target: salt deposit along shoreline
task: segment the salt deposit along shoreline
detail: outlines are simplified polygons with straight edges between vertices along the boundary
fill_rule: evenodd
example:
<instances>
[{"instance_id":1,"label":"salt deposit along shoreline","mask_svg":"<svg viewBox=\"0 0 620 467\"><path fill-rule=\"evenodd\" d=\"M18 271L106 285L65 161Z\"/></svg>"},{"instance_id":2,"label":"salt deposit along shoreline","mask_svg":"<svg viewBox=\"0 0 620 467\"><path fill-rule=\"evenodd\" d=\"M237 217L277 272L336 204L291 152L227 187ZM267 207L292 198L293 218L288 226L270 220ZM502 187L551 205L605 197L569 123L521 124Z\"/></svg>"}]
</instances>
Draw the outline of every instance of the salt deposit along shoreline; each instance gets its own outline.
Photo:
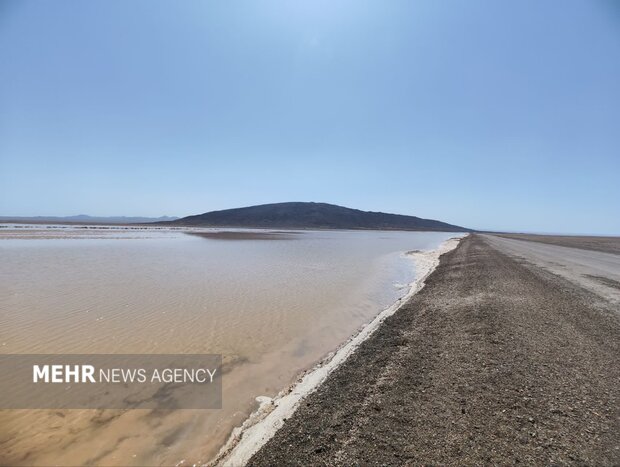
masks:
<instances>
[{"instance_id":1,"label":"salt deposit along shoreline","mask_svg":"<svg viewBox=\"0 0 620 467\"><path fill-rule=\"evenodd\" d=\"M416 278L410 285L408 293L393 304L381 312L357 334L312 369L302 375L296 383L282 391L274 398L262 397L256 398L261 406L241 426L234 429L229 439L216 457L207 465L236 466L245 464L277 431L295 411L302 400L311 393L337 368L377 329L386 318L393 314L414 295L423 288L426 279L438 265L441 255L455 249L462 237L455 237L445 241L436 249L428 251L412 251L408 253L415 262Z\"/></svg>"}]
</instances>

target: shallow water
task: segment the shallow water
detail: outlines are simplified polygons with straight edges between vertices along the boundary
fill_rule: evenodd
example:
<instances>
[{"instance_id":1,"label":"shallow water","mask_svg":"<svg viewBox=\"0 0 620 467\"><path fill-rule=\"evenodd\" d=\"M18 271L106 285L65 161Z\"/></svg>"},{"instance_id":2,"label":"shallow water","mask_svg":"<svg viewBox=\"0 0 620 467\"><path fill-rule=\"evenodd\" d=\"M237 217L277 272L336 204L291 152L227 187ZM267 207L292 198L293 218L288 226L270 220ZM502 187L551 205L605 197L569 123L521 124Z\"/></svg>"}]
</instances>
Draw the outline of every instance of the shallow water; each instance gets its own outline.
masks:
<instances>
[{"instance_id":1,"label":"shallow water","mask_svg":"<svg viewBox=\"0 0 620 467\"><path fill-rule=\"evenodd\" d=\"M403 252L416 249L433 249L454 233L356 231L310 231L255 235L188 235L180 230L153 229L45 228L0 228L0 353L221 353L227 370L222 382L224 407L220 410L181 410L164 412L143 410L7 410L0 412L1 463L20 464L174 465L183 459L185 465L209 461L225 441L234 426L240 425L256 406L255 398L263 394L272 397L381 311L407 292L406 285L414 279L413 263Z\"/></svg>"}]
</instances>

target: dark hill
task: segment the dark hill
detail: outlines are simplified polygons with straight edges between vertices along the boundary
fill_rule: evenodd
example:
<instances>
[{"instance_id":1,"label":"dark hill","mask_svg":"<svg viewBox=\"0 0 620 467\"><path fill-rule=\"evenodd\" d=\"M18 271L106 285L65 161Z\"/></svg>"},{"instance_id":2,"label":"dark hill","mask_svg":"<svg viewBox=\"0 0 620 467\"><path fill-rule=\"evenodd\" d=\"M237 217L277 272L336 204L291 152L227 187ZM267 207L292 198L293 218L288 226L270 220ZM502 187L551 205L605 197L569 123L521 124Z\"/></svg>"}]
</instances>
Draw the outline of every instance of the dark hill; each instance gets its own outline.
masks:
<instances>
[{"instance_id":1,"label":"dark hill","mask_svg":"<svg viewBox=\"0 0 620 467\"><path fill-rule=\"evenodd\" d=\"M169 225L223 227L269 228L326 229L370 229L403 230L451 231L469 231L469 229L434 220L402 215L363 211L324 203L304 202L287 202L216 211L186 217L165 223Z\"/></svg>"}]
</instances>

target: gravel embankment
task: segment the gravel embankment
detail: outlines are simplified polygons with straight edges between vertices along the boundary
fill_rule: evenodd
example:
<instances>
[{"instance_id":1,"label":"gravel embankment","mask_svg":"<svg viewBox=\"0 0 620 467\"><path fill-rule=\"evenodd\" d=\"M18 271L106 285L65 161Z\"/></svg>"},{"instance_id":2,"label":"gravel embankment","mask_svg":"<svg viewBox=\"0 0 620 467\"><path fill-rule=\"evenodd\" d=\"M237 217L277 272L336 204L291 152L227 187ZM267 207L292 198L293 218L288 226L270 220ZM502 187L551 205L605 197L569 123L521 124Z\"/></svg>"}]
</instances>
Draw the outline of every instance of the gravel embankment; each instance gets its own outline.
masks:
<instances>
[{"instance_id":1,"label":"gravel embankment","mask_svg":"<svg viewBox=\"0 0 620 467\"><path fill-rule=\"evenodd\" d=\"M501 253L478 235L470 235L453 251L443 256L440 265L427 281L426 287L379 328L315 393L311 394L277 434L251 459L249 466L283 465L504 464L508 463L620 465L620 312L602 298L543 269Z\"/></svg>"}]
</instances>

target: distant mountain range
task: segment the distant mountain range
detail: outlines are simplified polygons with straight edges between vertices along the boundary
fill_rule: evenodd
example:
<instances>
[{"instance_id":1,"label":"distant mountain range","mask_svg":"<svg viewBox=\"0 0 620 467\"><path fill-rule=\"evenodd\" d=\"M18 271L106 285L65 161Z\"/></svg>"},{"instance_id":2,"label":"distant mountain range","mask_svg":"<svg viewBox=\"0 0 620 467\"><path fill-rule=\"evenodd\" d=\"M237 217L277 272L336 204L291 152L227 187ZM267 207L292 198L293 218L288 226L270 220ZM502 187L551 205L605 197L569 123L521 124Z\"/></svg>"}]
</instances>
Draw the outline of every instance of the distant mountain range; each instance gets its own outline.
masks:
<instances>
[{"instance_id":1,"label":"distant mountain range","mask_svg":"<svg viewBox=\"0 0 620 467\"><path fill-rule=\"evenodd\" d=\"M472 230L466 228L435 220L403 215L363 211L325 203L303 202L287 202L281 203L269 204L209 212L202 214L190 216L170 221L157 223L178 226L233 227L258 228L307 229L366 229L439 231L462 232Z\"/></svg>"},{"instance_id":2,"label":"distant mountain range","mask_svg":"<svg viewBox=\"0 0 620 467\"><path fill-rule=\"evenodd\" d=\"M4 216L0 216L0 222L31 223L82 223L105 224L120 224L143 223L149 223L165 221L174 221L178 217L163 216L155 218L149 217L131 217L123 216L101 217L92 216L81 214L82 215L60 217L50 216L18 217Z\"/></svg>"}]
</instances>

